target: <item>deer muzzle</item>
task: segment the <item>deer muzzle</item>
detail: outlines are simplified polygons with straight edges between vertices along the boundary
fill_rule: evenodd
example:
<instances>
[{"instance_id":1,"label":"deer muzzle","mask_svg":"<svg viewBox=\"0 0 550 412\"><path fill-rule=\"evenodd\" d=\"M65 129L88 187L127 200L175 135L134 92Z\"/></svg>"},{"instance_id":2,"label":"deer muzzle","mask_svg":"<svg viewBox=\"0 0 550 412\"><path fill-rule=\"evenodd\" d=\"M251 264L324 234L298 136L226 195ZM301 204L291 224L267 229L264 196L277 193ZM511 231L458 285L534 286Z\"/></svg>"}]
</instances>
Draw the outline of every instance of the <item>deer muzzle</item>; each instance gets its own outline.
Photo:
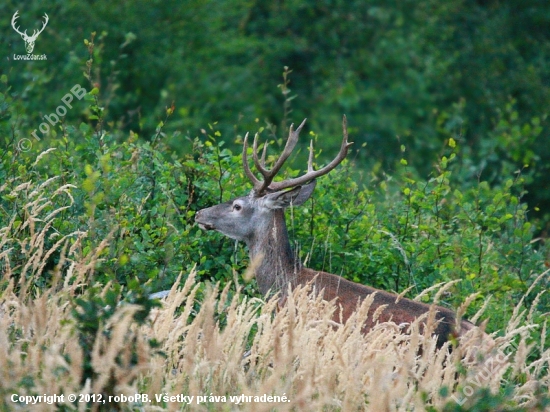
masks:
<instances>
[{"instance_id":1,"label":"deer muzzle","mask_svg":"<svg viewBox=\"0 0 550 412\"><path fill-rule=\"evenodd\" d=\"M201 213L202 211L203 210L199 211L198 211L195 216L195 221L202 230L215 230L215 227L210 223L206 222L204 218Z\"/></svg>"}]
</instances>

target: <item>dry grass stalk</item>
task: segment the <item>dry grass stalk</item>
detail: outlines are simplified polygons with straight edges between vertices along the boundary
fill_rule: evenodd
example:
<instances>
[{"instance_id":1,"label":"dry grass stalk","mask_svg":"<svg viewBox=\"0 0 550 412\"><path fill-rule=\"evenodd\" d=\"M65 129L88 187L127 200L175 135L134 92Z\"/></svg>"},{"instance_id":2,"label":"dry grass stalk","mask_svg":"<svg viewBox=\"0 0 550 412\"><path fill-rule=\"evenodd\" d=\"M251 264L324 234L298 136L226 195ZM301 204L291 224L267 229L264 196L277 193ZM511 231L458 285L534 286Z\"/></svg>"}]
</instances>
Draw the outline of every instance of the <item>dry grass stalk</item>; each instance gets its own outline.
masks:
<instances>
[{"instance_id":1,"label":"dry grass stalk","mask_svg":"<svg viewBox=\"0 0 550 412\"><path fill-rule=\"evenodd\" d=\"M371 300L367 298L344 326L334 325L331 314L339 308L310 294L308 288L300 288L289 294L286 305L277 311L277 297L265 302L247 298L238 290L230 297L229 284L220 292L217 286L208 286L201 303L195 298L199 288L193 270L180 287L181 274L161 308L154 310L146 326L138 327L131 319L137 307L122 304L102 329L111 331L109 339L100 332L96 336L91 359L96 378L82 382L84 353L79 343L72 314L74 296L92 281L100 250L108 245L106 240L87 256L81 256L79 245L84 233L61 234L51 248L45 247L55 213L43 206L43 192L53 181L36 184L21 184L10 192L18 194L33 194L26 209L28 236L24 239L27 263L18 269L11 266L8 252L19 242L13 219L0 229L0 259L3 283L0 290L0 410L17 410L10 400L11 394L29 395L109 392L115 394L147 393L153 402L140 405L125 403L118 405L122 410L239 410L262 411L318 410L337 411L360 410L385 411L425 410L426 403L440 410L451 398L442 396L440 389L444 386L457 397L469 394L464 388L482 386L497 394L504 380L515 384L511 398L526 408L535 407L538 391L549 391L550 352L543 339L539 345L540 358L533 360L529 355L533 345L527 343L530 331L538 325L532 325L532 313L516 309L504 336L495 338L494 349L479 349L480 332L473 328L452 352L448 343L439 351L431 334L434 329L433 314L428 314L427 327L420 327L421 318L411 325L409 334L402 334L402 326L390 322L379 325L366 335L361 334L361 324L367 316L377 316L370 310ZM33 286L41 275L45 261L55 248L61 255L51 286L43 290ZM263 394L285 396L289 402L260 403L241 398L240 404L229 396L258 396ZM156 395L195 395L194 403L186 406L176 402L156 402ZM226 396L226 402L196 402L196 396ZM152 336L161 342L162 357L146 343ZM41 404L33 406L33 410L56 411L56 405ZM87 410L87 404L68 405L75 410ZM477 400L474 396L462 398L466 406ZM20 283L14 282L13 273L19 273ZM511 346L519 336L517 349ZM68 193L68 187L58 193Z\"/></svg>"}]
</instances>

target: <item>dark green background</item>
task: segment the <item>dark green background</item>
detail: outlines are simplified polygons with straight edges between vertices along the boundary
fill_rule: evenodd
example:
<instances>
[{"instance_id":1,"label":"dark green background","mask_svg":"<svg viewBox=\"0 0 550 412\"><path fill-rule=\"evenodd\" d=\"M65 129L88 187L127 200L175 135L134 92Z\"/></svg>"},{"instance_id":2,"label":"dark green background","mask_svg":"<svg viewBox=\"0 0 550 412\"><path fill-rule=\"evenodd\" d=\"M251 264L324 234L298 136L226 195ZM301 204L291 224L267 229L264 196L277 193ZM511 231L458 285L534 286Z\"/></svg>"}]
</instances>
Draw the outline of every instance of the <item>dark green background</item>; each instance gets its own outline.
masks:
<instances>
[{"instance_id":1,"label":"dark green background","mask_svg":"<svg viewBox=\"0 0 550 412\"><path fill-rule=\"evenodd\" d=\"M134 1L130 2L90 1L17 2L9 0L0 4L0 39L1 73L7 75L17 102L27 108L17 123L25 135L38 127L43 116L52 112L75 83L90 89L82 74L86 50L82 41L96 31L95 74L105 108L105 118L116 128L139 133L144 139L150 138L166 107L174 102L177 110L166 130L194 137L209 123L216 122L226 139L270 123L281 125L284 97L276 86L282 82L283 66L291 68L292 121L309 117L308 127L321 136L327 157L339 147L341 114L348 115L352 140L368 146L360 152L358 166L370 169L378 164L389 170L400 155L400 143L406 144L414 168L427 175L448 137L457 139L470 156L462 171L464 181L483 179L496 184L522 168L527 184L531 216L538 219L541 230L546 225L550 203L549 179L550 149L546 116L550 101L550 2L542 0L469 1L465 0L343 1ZM42 13L49 13L49 24L37 40L34 53L47 55L47 61L32 62L14 61L12 55L25 53L23 40L10 26L11 17L19 9L19 24L30 32L40 26ZM168 141L171 148L181 153L189 150L189 143L181 135ZM86 105L82 104L67 114L68 121L85 117ZM0 146L11 141L0 137Z\"/></svg>"}]
</instances>

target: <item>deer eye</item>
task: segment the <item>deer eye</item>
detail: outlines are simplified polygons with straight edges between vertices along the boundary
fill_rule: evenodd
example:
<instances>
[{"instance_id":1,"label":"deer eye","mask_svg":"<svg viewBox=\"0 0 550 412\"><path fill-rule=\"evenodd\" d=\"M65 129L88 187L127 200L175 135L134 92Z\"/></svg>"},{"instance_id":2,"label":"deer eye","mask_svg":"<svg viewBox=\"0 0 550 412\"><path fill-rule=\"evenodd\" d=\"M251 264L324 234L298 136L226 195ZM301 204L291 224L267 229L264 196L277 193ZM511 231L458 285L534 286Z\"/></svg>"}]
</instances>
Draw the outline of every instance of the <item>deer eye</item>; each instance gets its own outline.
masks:
<instances>
[{"instance_id":1,"label":"deer eye","mask_svg":"<svg viewBox=\"0 0 550 412\"><path fill-rule=\"evenodd\" d=\"M243 207L239 204L237 203L233 205L233 210L238 211L240 211L242 208Z\"/></svg>"}]
</instances>

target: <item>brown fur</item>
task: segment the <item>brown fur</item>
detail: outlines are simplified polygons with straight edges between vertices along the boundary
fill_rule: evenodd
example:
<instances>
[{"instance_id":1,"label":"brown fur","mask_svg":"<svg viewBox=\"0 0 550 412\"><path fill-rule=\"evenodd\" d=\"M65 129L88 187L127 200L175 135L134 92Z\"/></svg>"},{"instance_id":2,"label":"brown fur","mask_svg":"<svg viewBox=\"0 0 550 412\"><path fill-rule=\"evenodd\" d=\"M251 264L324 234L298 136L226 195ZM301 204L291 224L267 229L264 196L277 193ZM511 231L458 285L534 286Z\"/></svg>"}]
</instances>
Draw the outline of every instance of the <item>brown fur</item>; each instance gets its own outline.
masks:
<instances>
[{"instance_id":1,"label":"brown fur","mask_svg":"<svg viewBox=\"0 0 550 412\"><path fill-rule=\"evenodd\" d=\"M263 210L258 217L255 213L260 206L254 203L254 199L245 197L239 199L250 206L249 210L243 209L246 221L251 225L251 232L242 238L247 243L250 253L251 261L258 261L254 270L260 291L264 294L277 292L281 293L281 302L285 303L288 287L305 286L312 282L315 293L322 293L325 300L334 301L339 309L335 311L333 318L335 322L346 322L361 302L371 294L376 293L370 311L370 315L363 327L363 332L367 333L376 323L391 321L399 325L410 324L417 318L429 311L430 305L404 298L397 301L397 295L349 281L336 275L304 267L294 254L290 247L283 208L267 212ZM456 337L474 327L470 322L462 320L460 332L455 331L456 315L450 310L437 305L435 318L436 324L434 332L437 336L437 343L440 348L451 336ZM218 230L225 234L229 231L234 231L238 224L228 222L227 211L233 201L205 209L197 213L196 219L204 228ZM376 320L371 316L381 305L387 305Z\"/></svg>"},{"instance_id":2,"label":"brown fur","mask_svg":"<svg viewBox=\"0 0 550 412\"><path fill-rule=\"evenodd\" d=\"M346 321L366 297L376 292L371 308L372 312L380 315L375 319L371 316L363 326L363 331L367 332L378 322L392 321L400 325L409 324L429 311L429 305L407 299L397 300L397 296L377 289L351 282L335 275L306 268L302 264L292 251L289 240L284 215L284 209L290 206L298 206L304 203L312 194L315 187L315 179L330 172L346 157L349 146L353 143L348 142L347 123L344 115L343 122L343 139L339 153L329 164L318 170L313 169L313 149L311 145L307 173L302 176L282 181L274 182L274 178L296 145L300 131L304 125L306 120L294 131L291 124L288 140L283 151L270 170L265 166L266 145L261 158L258 157L258 136L255 137L253 145L253 159L257 170L263 177L262 181L249 169L247 147L247 135L244 140L242 156L244 171L254 187L250 194L197 212L195 220L204 230L216 230L234 239L243 241L247 244L259 288L262 294L277 292L281 293L281 302L285 302L289 287L306 286L312 281L315 293L322 293L324 299L335 302L340 309L334 313L334 321ZM455 329L456 319L453 312L441 307L437 307L435 332L440 346L452 335L458 335ZM462 320L460 333L469 330L474 325ZM380 314L377 310L383 305L388 305Z\"/></svg>"}]
</instances>

